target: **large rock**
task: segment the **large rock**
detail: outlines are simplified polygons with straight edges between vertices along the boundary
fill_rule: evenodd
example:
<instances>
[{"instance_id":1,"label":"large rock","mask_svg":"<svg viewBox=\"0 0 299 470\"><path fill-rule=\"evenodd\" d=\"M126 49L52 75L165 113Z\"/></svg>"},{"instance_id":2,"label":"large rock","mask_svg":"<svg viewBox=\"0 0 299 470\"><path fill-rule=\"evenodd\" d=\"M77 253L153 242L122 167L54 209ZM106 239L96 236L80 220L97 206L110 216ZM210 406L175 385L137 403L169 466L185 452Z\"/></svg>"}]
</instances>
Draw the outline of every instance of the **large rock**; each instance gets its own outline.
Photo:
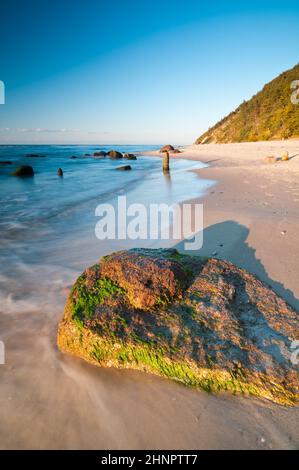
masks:
<instances>
[{"instance_id":1,"label":"large rock","mask_svg":"<svg viewBox=\"0 0 299 470\"><path fill-rule=\"evenodd\" d=\"M123 158L123 157L122 153L119 152L115 150L110 150L108 153L109 158L114 159L119 159Z\"/></svg>"},{"instance_id":2,"label":"large rock","mask_svg":"<svg viewBox=\"0 0 299 470\"><path fill-rule=\"evenodd\" d=\"M34 171L32 167L30 166L19 166L12 174L13 176L24 177L30 177L34 176Z\"/></svg>"},{"instance_id":3,"label":"large rock","mask_svg":"<svg viewBox=\"0 0 299 470\"><path fill-rule=\"evenodd\" d=\"M171 145L167 145L163 146L162 148L160 148L159 152L161 153L166 151L170 152L174 150L174 147Z\"/></svg>"},{"instance_id":4,"label":"large rock","mask_svg":"<svg viewBox=\"0 0 299 470\"><path fill-rule=\"evenodd\" d=\"M298 314L269 288L249 273L225 261L182 255L175 250L148 250L134 249L112 254L101 259L99 263L87 269L77 280L72 289L67 302L64 315L58 330L58 345L62 351L75 355L99 366L137 369L173 379L186 385L212 391L226 390L259 396L282 404L291 405L298 402L298 366L291 361L291 341L299 338Z\"/></svg>"}]
</instances>

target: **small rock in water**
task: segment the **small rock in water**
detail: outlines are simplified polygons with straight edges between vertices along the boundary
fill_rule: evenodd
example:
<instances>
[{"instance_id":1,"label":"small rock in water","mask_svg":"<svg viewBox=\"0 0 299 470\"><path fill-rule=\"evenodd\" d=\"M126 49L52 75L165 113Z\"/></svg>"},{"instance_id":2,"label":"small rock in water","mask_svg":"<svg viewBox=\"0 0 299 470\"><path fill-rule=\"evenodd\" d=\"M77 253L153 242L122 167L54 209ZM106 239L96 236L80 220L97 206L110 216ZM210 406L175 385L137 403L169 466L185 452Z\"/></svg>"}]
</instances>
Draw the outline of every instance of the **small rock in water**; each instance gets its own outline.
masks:
<instances>
[{"instance_id":1,"label":"small rock in water","mask_svg":"<svg viewBox=\"0 0 299 470\"><path fill-rule=\"evenodd\" d=\"M168 151L169 152L174 150L174 147L172 145L168 144L169 145L165 145L161 148L160 148L159 152L162 153L166 151Z\"/></svg>"},{"instance_id":2,"label":"small rock in water","mask_svg":"<svg viewBox=\"0 0 299 470\"><path fill-rule=\"evenodd\" d=\"M30 177L34 176L34 171L32 167L30 166L19 166L12 174L13 176L24 177Z\"/></svg>"},{"instance_id":3,"label":"small rock in water","mask_svg":"<svg viewBox=\"0 0 299 470\"><path fill-rule=\"evenodd\" d=\"M130 165L125 165L123 166L117 167L116 169L120 171L127 171L132 169Z\"/></svg>"},{"instance_id":4,"label":"small rock in water","mask_svg":"<svg viewBox=\"0 0 299 470\"><path fill-rule=\"evenodd\" d=\"M93 156L96 157L104 157L108 154L104 151L96 151L98 152L94 152Z\"/></svg>"},{"instance_id":5,"label":"small rock in water","mask_svg":"<svg viewBox=\"0 0 299 470\"><path fill-rule=\"evenodd\" d=\"M137 157L133 154L129 153L125 153L123 157L124 158L128 160L137 160Z\"/></svg>"},{"instance_id":6,"label":"small rock in water","mask_svg":"<svg viewBox=\"0 0 299 470\"><path fill-rule=\"evenodd\" d=\"M63 170L60 168L58 168L57 173L58 176L61 177L63 176Z\"/></svg>"}]
</instances>

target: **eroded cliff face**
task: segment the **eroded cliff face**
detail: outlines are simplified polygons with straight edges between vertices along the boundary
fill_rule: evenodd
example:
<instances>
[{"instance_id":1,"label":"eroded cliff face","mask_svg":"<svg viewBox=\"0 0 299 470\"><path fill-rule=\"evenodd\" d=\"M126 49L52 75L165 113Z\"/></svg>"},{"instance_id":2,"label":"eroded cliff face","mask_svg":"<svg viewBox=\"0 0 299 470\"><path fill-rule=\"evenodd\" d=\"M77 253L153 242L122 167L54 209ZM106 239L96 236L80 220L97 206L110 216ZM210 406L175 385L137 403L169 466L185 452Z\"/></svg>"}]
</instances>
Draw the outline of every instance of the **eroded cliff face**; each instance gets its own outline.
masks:
<instances>
[{"instance_id":1,"label":"eroded cliff face","mask_svg":"<svg viewBox=\"0 0 299 470\"><path fill-rule=\"evenodd\" d=\"M99 263L85 270L73 286L67 302L64 315L58 330L58 346L64 352L76 355L99 366L138 369L163 376L193 387L197 387L214 392L222 390L251 394L269 399L275 402L290 405L298 401L298 365L291 363L291 341L299 338L298 314L269 288L249 273L225 261L182 255L175 250L164 250L135 249L111 254L101 259Z\"/></svg>"}]
</instances>

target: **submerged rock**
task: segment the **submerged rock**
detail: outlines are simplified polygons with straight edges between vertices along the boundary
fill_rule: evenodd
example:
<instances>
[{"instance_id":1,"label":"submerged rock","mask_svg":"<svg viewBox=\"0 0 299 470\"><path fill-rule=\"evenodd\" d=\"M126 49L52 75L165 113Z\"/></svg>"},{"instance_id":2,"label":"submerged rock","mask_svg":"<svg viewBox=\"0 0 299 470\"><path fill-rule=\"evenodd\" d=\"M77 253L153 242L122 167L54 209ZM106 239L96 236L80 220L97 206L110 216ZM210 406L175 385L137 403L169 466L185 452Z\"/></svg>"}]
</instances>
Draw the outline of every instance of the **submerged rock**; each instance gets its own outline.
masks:
<instances>
[{"instance_id":1,"label":"submerged rock","mask_svg":"<svg viewBox=\"0 0 299 470\"><path fill-rule=\"evenodd\" d=\"M58 346L62 351L75 355L100 366L137 369L173 379L186 385L215 392L225 390L256 395L282 404L291 405L298 401L298 367L291 362L291 343L299 337L298 314L268 287L246 271L222 260L183 255L174 250L133 249L112 254L101 259L99 263L85 270L73 286L66 305L64 316L58 327Z\"/></svg>"},{"instance_id":2,"label":"submerged rock","mask_svg":"<svg viewBox=\"0 0 299 470\"><path fill-rule=\"evenodd\" d=\"M30 166L19 166L12 174L13 176L24 177L30 177L34 176L34 171L32 167Z\"/></svg>"},{"instance_id":3,"label":"submerged rock","mask_svg":"<svg viewBox=\"0 0 299 470\"><path fill-rule=\"evenodd\" d=\"M133 168L129 165L122 165L124 166L117 167L116 170L123 171L128 171L132 169Z\"/></svg>"},{"instance_id":4,"label":"submerged rock","mask_svg":"<svg viewBox=\"0 0 299 470\"><path fill-rule=\"evenodd\" d=\"M122 153L119 152L115 150L110 150L108 153L109 158L114 159L119 159L123 158L123 157Z\"/></svg>"},{"instance_id":5,"label":"submerged rock","mask_svg":"<svg viewBox=\"0 0 299 470\"><path fill-rule=\"evenodd\" d=\"M30 158L45 158L45 155L36 154L32 153L28 153L30 154L26 154L25 157Z\"/></svg>"}]
</instances>

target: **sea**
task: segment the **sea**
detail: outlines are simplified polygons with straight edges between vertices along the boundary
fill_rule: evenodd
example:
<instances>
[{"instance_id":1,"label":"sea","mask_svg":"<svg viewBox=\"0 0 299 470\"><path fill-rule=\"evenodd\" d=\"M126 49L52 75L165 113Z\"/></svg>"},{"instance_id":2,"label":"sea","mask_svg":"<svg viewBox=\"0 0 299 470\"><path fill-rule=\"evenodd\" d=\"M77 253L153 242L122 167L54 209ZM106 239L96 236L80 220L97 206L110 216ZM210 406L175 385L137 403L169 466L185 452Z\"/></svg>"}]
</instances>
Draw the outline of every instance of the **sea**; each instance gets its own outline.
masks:
<instances>
[{"instance_id":1,"label":"sea","mask_svg":"<svg viewBox=\"0 0 299 470\"><path fill-rule=\"evenodd\" d=\"M129 204L178 203L202 196L213 183L199 177L194 170L204 167L204 163L180 159L171 159L169 175L163 175L161 158L147 155L149 151L156 150L161 146L121 145L0 145L0 162L8 161L12 164L0 164L0 340L5 350L5 363L0 365L1 448L109 448L141 446L146 442L155 445L155 432L159 429L159 436L169 434L165 427L171 420L166 415L169 394L178 393L171 384L168 393L164 387L160 388L160 379L124 371L106 371L60 353L56 345L57 324L62 317L67 296L73 283L85 268L95 263L105 254L134 246L159 247L163 244L158 240L99 240L94 232L97 223L96 208L101 204L115 204L119 196L126 196ZM95 151L111 149L137 154L137 160L130 161L91 157ZM11 175L19 165L31 165L34 170L34 177L20 178ZM117 166L131 164L132 171L116 171ZM58 167L63 169L63 178L57 175ZM183 420L182 416L174 421L179 427ZM155 419L149 418L155 408Z\"/></svg>"}]
</instances>

